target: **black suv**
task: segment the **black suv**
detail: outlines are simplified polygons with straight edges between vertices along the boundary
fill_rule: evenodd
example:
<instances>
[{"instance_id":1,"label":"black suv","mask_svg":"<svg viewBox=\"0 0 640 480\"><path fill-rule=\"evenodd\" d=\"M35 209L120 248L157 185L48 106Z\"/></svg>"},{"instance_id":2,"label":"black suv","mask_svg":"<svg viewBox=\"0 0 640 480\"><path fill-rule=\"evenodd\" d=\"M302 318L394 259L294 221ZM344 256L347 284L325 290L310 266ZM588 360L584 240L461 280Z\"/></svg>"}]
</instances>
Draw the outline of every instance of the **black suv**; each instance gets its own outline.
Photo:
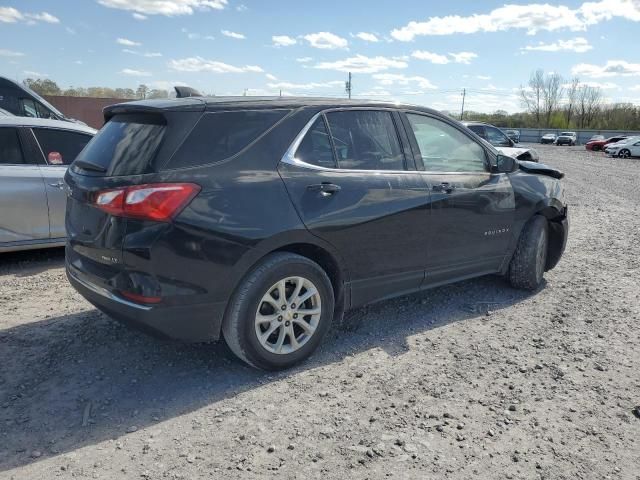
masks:
<instances>
[{"instance_id":1,"label":"black suv","mask_svg":"<svg viewBox=\"0 0 640 480\"><path fill-rule=\"evenodd\" d=\"M386 103L300 98L194 98L134 102L106 108L106 124L72 165L65 178L68 192L66 266L70 282L92 303L111 317L183 340L200 341L218 339L221 333L232 350L249 364L266 369L286 368L314 352L334 317L360 305L472 277L496 273L505 275L516 288L535 289L541 284L544 271L554 267L563 253L569 229L560 172L544 165L504 157L461 124L430 109Z\"/></svg>"}]
</instances>

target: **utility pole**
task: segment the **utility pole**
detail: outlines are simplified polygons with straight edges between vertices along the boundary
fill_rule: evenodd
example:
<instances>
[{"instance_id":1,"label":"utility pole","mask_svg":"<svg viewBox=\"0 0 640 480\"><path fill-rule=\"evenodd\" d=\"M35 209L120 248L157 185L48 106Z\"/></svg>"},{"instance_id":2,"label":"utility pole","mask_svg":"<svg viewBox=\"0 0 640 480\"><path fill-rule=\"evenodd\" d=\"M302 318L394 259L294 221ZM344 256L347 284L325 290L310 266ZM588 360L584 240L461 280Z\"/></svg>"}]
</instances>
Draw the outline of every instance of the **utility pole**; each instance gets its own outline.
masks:
<instances>
[{"instance_id":1,"label":"utility pole","mask_svg":"<svg viewBox=\"0 0 640 480\"><path fill-rule=\"evenodd\" d=\"M462 97L462 104L460 117L460 121L464 120L463 119L464 111L465 100L466 94L466 88L463 88Z\"/></svg>"},{"instance_id":2,"label":"utility pole","mask_svg":"<svg viewBox=\"0 0 640 480\"><path fill-rule=\"evenodd\" d=\"M352 75L350 71L348 74L348 80L349 81L345 82L345 89L348 94L348 98L351 99L352 87Z\"/></svg>"}]
</instances>

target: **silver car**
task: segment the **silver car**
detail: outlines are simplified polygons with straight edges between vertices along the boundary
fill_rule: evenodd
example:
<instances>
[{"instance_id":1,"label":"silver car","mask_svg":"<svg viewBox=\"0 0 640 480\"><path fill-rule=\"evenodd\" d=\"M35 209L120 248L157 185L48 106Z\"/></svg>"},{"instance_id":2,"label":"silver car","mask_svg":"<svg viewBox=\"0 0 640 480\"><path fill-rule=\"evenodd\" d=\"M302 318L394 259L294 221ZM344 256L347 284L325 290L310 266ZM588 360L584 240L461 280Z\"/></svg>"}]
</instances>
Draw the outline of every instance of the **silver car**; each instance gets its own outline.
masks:
<instances>
[{"instance_id":1,"label":"silver car","mask_svg":"<svg viewBox=\"0 0 640 480\"><path fill-rule=\"evenodd\" d=\"M66 204L63 179L67 168L97 131L87 126L64 121L11 116L0 117L0 252L59 246L64 245L66 236L64 220Z\"/></svg>"}]
</instances>

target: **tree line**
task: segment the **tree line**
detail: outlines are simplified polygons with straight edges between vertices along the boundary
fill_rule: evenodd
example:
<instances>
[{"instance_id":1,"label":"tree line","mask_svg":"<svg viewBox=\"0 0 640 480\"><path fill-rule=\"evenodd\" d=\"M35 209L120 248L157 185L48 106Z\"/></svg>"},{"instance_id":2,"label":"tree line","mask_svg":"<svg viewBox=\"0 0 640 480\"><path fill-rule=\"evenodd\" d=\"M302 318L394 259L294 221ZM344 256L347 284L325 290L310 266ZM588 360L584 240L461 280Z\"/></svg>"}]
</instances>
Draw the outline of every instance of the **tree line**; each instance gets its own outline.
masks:
<instances>
[{"instance_id":1,"label":"tree line","mask_svg":"<svg viewBox=\"0 0 640 480\"><path fill-rule=\"evenodd\" d=\"M606 103L602 88L583 83L576 77L567 82L557 73L545 74L542 68L532 72L526 85L521 85L519 89L519 97L525 111L512 114L499 110L490 114L470 111L464 112L464 119L482 121L501 127L522 128L578 129L619 130L640 130L640 107L630 103Z\"/></svg>"},{"instance_id":2,"label":"tree line","mask_svg":"<svg viewBox=\"0 0 640 480\"><path fill-rule=\"evenodd\" d=\"M41 95L67 96L80 97L108 98L125 99L156 99L169 97L169 92L163 89L152 89L144 84L139 85L135 90L131 88L87 87L72 87L65 89L60 88L55 81L48 79L38 79L26 78L23 83L32 90Z\"/></svg>"}]
</instances>

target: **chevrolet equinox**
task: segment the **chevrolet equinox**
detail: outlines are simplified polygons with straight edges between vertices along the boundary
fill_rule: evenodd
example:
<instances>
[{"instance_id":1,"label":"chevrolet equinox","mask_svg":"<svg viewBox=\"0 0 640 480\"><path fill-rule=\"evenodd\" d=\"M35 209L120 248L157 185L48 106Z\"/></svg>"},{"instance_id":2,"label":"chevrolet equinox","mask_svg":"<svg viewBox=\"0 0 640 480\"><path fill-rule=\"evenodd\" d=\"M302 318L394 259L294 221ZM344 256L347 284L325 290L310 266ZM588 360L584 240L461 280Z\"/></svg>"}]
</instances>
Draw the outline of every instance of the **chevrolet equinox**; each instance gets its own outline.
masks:
<instances>
[{"instance_id":1,"label":"chevrolet equinox","mask_svg":"<svg viewBox=\"0 0 640 480\"><path fill-rule=\"evenodd\" d=\"M308 357L318 346L331 323L347 309L444 284L489 274L501 274L516 288L537 289L545 272L556 265L564 250L569 228L560 171L539 163L519 161L503 155L459 123L435 111L417 106L331 99L196 97L120 104L105 108L106 123L66 173L67 209L66 269L70 282L91 304L116 319L184 341L209 341L223 336L233 352L248 364L265 369L284 369Z\"/></svg>"}]
</instances>

